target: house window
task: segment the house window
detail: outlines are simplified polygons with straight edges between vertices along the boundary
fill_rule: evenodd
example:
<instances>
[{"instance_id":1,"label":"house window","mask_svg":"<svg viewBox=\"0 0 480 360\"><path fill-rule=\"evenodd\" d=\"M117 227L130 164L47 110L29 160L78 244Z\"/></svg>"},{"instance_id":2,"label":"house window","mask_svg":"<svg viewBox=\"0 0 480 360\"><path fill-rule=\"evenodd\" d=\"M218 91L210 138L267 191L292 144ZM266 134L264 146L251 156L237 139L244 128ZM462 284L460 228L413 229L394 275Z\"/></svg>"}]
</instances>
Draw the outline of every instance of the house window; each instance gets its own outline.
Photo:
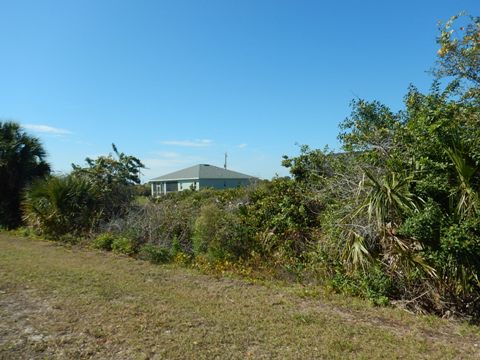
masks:
<instances>
[{"instance_id":1,"label":"house window","mask_svg":"<svg viewBox=\"0 0 480 360\"><path fill-rule=\"evenodd\" d=\"M166 182L166 192L174 192L178 191L178 182L176 181L168 181L170 182Z\"/></svg>"}]
</instances>

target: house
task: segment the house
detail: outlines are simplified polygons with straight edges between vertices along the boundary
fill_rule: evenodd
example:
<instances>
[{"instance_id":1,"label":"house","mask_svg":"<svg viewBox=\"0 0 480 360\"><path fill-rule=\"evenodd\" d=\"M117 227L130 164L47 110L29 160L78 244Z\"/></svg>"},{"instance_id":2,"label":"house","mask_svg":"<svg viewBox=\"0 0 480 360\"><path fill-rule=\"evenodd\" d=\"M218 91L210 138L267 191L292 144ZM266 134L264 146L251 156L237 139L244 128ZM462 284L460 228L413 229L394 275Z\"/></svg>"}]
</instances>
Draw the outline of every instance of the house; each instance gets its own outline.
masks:
<instances>
[{"instance_id":1,"label":"house","mask_svg":"<svg viewBox=\"0 0 480 360\"><path fill-rule=\"evenodd\" d=\"M149 181L151 185L151 193L154 197L169 193L191 189L198 190L204 188L224 189L229 188L234 188L248 185L257 180L255 177L248 175L207 164L201 164L190 167L155 178Z\"/></svg>"}]
</instances>

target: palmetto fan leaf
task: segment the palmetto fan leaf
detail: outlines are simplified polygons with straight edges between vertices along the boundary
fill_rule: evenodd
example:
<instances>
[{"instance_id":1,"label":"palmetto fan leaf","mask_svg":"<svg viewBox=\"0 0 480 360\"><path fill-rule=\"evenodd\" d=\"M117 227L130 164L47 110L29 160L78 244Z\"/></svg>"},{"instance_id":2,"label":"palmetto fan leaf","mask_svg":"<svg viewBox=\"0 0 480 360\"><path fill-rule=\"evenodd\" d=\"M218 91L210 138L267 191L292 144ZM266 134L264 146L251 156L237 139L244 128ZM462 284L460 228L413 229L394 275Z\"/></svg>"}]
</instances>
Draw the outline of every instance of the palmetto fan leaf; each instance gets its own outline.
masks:
<instances>
[{"instance_id":1,"label":"palmetto fan leaf","mask_svg":"<svg viewBox=\"0 0 480 360\"><path fill-rule=\"evenodd\" d=\"M402 176L393 172L376 178L372 173L364 169L364 175L359 185L357 196L359 201L359 205L356 210L344 219L346 245L343 252L343 258L347 265L363 269L375 256L370 251L381 248L383 253L382 260L392 271L407 273L415 268L419 268L432 277L437 277L434 269L428 265L421 255L421 246L414 239L403 239L396 235L396 229L405 217L419 210L418 205L424 201L411 192L413 176ZM354 230L356 225L361 231Z\"/></svg>"},{"instance_id":2,"label":"palmetto fan leaf","mask_svg":"<svg viewBox=\"0 0 480 360\"><path fill-rule=\"evenodd\" d=\"M446 149L447 154L454 166L458 181L458 187L456 193L456 204L455 209L456 215L462 218L476 213L479 209L479 200L477 192L474 189L472 185L472 179L480 170L480 166L475 164L466 154L462 147L454 142L451 146Z\"/></svg>"},{"instance_id":3,"label":"palmetto fan leaf","mask_svg":"<svg viewBox=\"0 0 480 360\"><path fill-rule=\"evenodd\" d=\"M409 190L413 180L413 176L400 176L393 172L384 176L379 179L375 178L368 170L364 169L365 177L362 181L361 188L367 192L363 204L359 207L358 212L367 211L369 220L374 219L378 229L383 229L388 222L396 222L402 213L410 213L418 210L417 203L423 201Z\"/></svg>"},{"instance_id":4,"label":"palmetto fan leaf","mask_svg":"<svg viewBox=\"0 0 480 360\"><path fill-rule=\"evenodd\" d=\"M39 230L49 235L56 236L60 236L68 232L74 233L83 231L92 227L98 218L98 191L88 180L73 176L68 176L64 177L53 177L33 183L28 189L25 194L23 205L24 215L24 219L27 223L36 225Z\"/></svg>"},{"instance_id":5,"label":"palmetto fan leaf","mask_svg":"<svg viewBox=\"0 0 480 360\"><path fill-rule=\"evenodd\" d=\"M347 243L344 249L343 257L347 264L351 264L355 268L360 268L365 269L368 264L371 260L371 256L365 244L365 238L360 234L354 230L350 230L346 235L347 239Z\"/></svg>"}]
</instances>

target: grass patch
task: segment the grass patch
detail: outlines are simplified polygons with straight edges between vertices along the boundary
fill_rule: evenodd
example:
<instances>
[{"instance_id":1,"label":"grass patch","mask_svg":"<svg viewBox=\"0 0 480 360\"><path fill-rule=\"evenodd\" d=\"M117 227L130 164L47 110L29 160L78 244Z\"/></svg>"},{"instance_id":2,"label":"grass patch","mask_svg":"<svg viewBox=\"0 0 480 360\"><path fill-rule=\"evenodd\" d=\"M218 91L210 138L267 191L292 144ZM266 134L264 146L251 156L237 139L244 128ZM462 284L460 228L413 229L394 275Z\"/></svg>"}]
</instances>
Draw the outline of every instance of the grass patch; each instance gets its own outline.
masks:
<instances>
[{"instance_id":1,"label":"grass patch","mask_svg":"<svg viewBox=\"0 0 480 360\"><path fill-rule=\"evenodd\" d=\"M52 243L32 240L0 234L0 358L112 358L139 359L143 358L194 359L230 358L235 359L255 358L276 359L321 358L347 358L384 359L387 353L389 358L479 358L479 328L440 319L432 321L430 317L414 316L397 309L377 308L357 299L351 304L349 299L324 294L320 291L304 291L298 285L278 286L273 283L261 285L229 278L218 278L172 265L158 266L109 253L57 246Z\"/></svg>"}]
</instances>

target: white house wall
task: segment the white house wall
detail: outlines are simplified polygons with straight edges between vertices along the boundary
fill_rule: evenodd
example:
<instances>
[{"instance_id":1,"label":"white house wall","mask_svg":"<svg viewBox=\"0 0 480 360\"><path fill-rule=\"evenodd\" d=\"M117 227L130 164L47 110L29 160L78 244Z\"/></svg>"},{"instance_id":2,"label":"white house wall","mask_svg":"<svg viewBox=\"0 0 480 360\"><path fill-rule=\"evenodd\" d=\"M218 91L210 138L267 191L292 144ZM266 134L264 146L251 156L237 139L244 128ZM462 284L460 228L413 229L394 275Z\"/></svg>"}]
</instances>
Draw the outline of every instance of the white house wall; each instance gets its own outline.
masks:
<instances>
[{"instance_id":1,"label":"white house wall","mask_svg":"<svg viewBox=\"0 0 480 360\"><path fill-rule=\"evenodd\" d=\"M250 184L250 180L246 179L224 179L226 180L218 179L200 179L200 187L203 188L208 188L206 187L217 189L235 188L243 186L246 186Z\"/></svg>"},{"instance_id":2,"label":"white house wall","mask_svg":"<svg viewBox=\"0 0 480 360\"><path fill-rule=\"evenodd\" d=\"M199 182L196 180L180 180L178 181L165 181L151 182L151 193L153 197L157 196L171 192L175 192L179 191L190 190L193 186L197 191L199 188ZM168 187L167 185L168 182Z\"/></svg>"},{"instance_id":3,"label":"white house wall","mask_svg":"<svg viewBox=\"0 0 480 360\"><path fill-rule=\"evenodd\" d=\"M201 188L206 188L223 189L234 188L251 185L251 180L247 179L201 179L199 180L189 180L167 181L159 181L151 183L151 190L152 196L159 196L166 193L171 192L189 190L193 188L198 191ZM169 191L167 191L167 183L169 183ZM172 183L176 183L176 186L172 186Z\"/></svg>"},{"instance_id":4,"label":"white house wall","mask_svg":"<svg viewBox=\"0 0 480 360\"><path fill-rule=\"evenodd\" d=\"M182 181L178 181L178 191L182 191L191 189L193 187L197 190L199 189L199 185L198 181L190 180L180 180Z\"/></svg>"}]
</instances>

